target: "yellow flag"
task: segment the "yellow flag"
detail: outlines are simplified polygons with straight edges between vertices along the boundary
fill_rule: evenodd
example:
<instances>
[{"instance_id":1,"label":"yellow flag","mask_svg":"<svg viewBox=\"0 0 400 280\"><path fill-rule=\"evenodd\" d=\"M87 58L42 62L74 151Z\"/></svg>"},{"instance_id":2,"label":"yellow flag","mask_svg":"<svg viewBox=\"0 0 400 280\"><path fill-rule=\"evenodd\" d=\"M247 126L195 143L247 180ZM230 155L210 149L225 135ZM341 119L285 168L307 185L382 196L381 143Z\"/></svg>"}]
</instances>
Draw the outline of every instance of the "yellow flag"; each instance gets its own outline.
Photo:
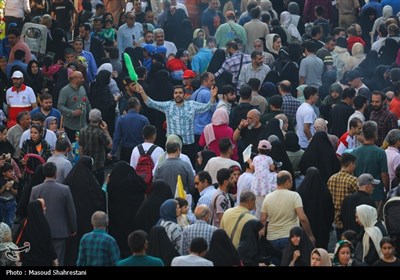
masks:
<instances>
[{"instance_id":1,"label":"yellow flag","mask_svg":"<svg viewBox=\"0 0 400 280\"><path fill-rule=\"evenodd\" d=\"M186 193L184 189L183 183L180 175L178 175L177 178L177 182L175 194L175 198L179 197L185 199L186 199Z\"/></svg>"}]
</instances>

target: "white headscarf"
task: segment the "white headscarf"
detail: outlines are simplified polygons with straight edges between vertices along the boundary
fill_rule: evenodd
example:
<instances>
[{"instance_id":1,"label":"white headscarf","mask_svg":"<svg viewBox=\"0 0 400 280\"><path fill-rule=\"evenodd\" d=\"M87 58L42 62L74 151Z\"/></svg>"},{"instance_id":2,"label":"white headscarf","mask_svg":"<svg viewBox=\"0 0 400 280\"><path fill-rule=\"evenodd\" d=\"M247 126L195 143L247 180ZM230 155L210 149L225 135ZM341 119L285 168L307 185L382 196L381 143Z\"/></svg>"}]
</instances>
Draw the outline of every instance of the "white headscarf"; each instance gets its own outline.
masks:
<instances>
[{"instance_id":1,"label":"white headscarf","mask_svg":"<svg viewBox=\"0 0 400 280\"><path fill-rule=\"evenodd\" d=\"M377 222L377 212L374 207L367 205L363 204L356 207L356 212L359 220L365 231L362 241L363 247L363 253L362 260L363 262L365 257L369 251L369 238L371 238L374 244L376 250L382 259L383 255L380 249L380 241L382 240L383 236L381 231L378 227L374 226Z\"/></svg>"},{"instance_id":2,"label":"white headscarf","mask_svg":"<svg viewBox=\"0 0 400 280\"><path fill-rule=\"evenodd\" d=\"M291 23L292 22L292 18L291 14L287 11L285 11L281 13L280 18L280 22L281 26L287 30L289 35L295 38L301 42L302 40L302 38L296 26Z\"/></svg>"}]
</instances>

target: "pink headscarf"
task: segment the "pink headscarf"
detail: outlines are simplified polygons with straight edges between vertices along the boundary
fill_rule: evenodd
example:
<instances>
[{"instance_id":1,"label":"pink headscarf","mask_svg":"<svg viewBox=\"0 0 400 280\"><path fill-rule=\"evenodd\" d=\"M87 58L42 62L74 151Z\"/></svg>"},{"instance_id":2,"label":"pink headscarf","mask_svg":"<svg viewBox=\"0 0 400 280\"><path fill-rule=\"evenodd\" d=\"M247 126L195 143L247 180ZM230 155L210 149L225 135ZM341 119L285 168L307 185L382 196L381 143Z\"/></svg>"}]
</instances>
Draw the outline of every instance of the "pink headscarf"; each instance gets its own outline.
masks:
<instances>
[{"instance_id":1,"label":"pink headscarf","mask_svg":"<svg viewBox=\"0 0 400 280\"><path fill-rule=\"evenodd\" d=\"M207 146L212 142L215 140L215 135L214 131L213 126L218 126L226 124L230 123L229 122L229 116L225 108L218 108L214 113L212 117L211 124L206 125L204 129L204 135L206 143L206 147Z\"/></svg>"}]
</instances>

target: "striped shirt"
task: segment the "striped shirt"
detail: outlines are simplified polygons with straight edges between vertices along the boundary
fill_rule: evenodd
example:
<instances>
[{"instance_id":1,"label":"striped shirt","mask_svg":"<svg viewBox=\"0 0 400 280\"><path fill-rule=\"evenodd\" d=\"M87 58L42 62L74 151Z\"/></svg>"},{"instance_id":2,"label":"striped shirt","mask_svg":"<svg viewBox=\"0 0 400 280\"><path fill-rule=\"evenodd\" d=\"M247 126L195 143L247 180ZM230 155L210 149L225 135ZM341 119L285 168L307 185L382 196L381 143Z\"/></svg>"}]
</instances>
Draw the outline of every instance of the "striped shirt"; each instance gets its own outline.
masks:
<instances>
[{"instance_id":1,"label":"striped shirt","mask_svg":"<svg viewBox=\"0 0 400 280\"><path fill-rule=\"evenodd\" d=\"M181 136L183 140L183 145L189 145L194 143L194 118L195 114L201 113L205 112L211 108L214 103L209 102L205 104L198 102L185 100L182 106L178 106L174 100L165 102L155 101L150 98L147 99L146 105L151 108L158 110L166 114L167 130L167 136L171 134L175 134Z\"/></svg>"},{"instance_id":2,"label":"striped shirt","mask_svg":"<svg viewBox=\"0 0 400 280\"><path fill-rule=\"evenodd\" d=\"M203 205L201 204L207 205L211 210L212 199L216 190L214 186L212 185L204 189L200 192L200 197L198 201L197 205Z\"/></svg>"},{"instance_id":3,"label":"striped shirt","mask_svg":"<svg viewBox=\"0 0 400 280\"><path fill-rule=\"evenodd\" d=\"M215 73L215 77L217 77L220 75L225 71L230 72L232 75L232 81L236 84L238 81L239 72L242 56L243 55L242 67L247 64L251 63L251 59L250 55L246 54L244 54L240 51L236 51L231 57L225 60L221 68Z\"/></svg>"}]
</instances>

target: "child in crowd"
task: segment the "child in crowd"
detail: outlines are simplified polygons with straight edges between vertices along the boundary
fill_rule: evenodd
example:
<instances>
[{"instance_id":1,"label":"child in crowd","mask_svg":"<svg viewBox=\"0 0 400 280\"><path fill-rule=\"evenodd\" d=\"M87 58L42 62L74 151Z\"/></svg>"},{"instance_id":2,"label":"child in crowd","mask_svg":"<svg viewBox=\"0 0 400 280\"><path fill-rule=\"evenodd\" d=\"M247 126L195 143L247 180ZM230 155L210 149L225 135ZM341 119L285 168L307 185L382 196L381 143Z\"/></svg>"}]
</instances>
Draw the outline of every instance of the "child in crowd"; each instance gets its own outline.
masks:
<instances>
[{"instance_id":1,"label":"child in crowd","mask_svg":"<svg viewBox=\"0 0 400 280\"><path fill-rule=\"evenodd\" d=\"M189 204L187 200L180 197L176 197L175 200L177 200L179 207L181 211L181 215L177 217L178 224L183 228L184 228L192 224L196 221L196 219L189 206Z\"/></svg>"},{"instance_id":2,"label":"child in crowd","mask_svg":"<svg viewBox=\"0 0 400 280\"><path fill-rule=\"evenodd\" d=\"M400 266L400 259L396 258L395 253L395 245L393 240L389 237L383 237L381 241L380 242L380 248L382 252L383 256L382 258L374 263L373 266Z\"/></svg>"},{"instance_id":3,"label":"child in crowd","mask_svg":"<svg viewBox=\"0 0 400 280\"><path fill-rule=\"evenodd\" d=\"M12 229L16 206L16 198L18 191L18 184L19 180L14 174L13 167L10 163L6 162L0 167L1 174L0 183L0 222L5 222Z\"/></svg>"},{"instance_id":4,"label":"child in crowd","mask_svg":"<svg viewBox=\"0 0 400 280\"><path fill-rule=\"evenodd\" d=\"M252 184L251 191L255 193L256 197L256 217L260 219L262 204L264 199L267 194L273 191L271 187L271 170L274 170L274 166L272 158L268 155L271 149L271 145L269 141L265 140L260 140L258 147L259 154L253 158L254 172L254 176L255 178Z\"/></svg>"},{"instance_id":5,"label":"child in crowd","mask_svg":"<svg viewBox=\"0 0 400 280\"><path fill-rule=\"evenodd\" d=\"M79 132L78 130L75 134L75 142L72 143L72 158L73 156L72 164L74 165L78 162L80 157L79 150Z\"/></svg>"}]
</instances>

